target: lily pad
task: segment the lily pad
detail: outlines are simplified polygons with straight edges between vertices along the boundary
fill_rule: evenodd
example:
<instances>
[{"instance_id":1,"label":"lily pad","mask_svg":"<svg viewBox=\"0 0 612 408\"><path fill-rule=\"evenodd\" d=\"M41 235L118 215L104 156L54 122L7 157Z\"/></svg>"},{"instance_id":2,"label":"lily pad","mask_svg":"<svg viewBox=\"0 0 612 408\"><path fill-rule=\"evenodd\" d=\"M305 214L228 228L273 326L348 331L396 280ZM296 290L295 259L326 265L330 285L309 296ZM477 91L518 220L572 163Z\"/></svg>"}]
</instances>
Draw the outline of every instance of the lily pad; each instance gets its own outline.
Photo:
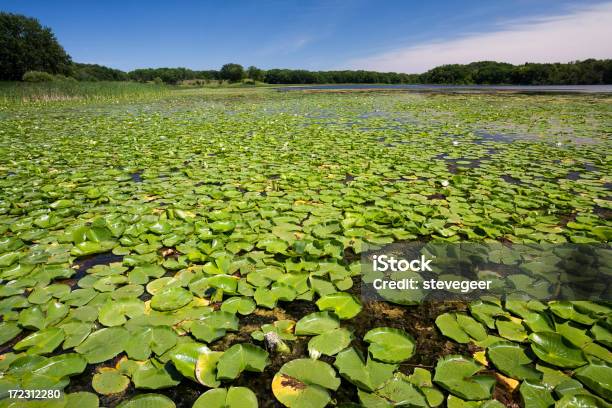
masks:
<instances>
[{"instance_id":1,"label":"lily pad","mask_svg":"<svg viewBox=\"0 0 612 408\"><path fill-rule=\"evenodd\" d=\"M289 408L324 408L331 400L329 390L336 391L340 385L340 381L332 367L325 363L317 360L305 359L297 359L284 364L272 380L272 391L277 400Z\"/></svg>"},{"instance_id":2,"label":"lily pad","mask_svg":"<svg viewBox=\"0 0 612 408\"><path fill-rule=\"evenodd\" d=\"M296 335L315 335L322 334L339 327L340 323L337 316L328 312L314 312L303 317L296 323L294 331Z\"/></svg>"},{"instance_id":3,"label":"lily pad","mask_svg":"<svg viewBox=\"0 0 612 408\"><path fill-rule=\"evenodd\" d=\"M340 319L350 319L356 316L361 311L362 307L361 303L357 300L355 296L345 292L337 292L321 297L316 303L320 311L329 310L333 311Z\"/></svg>"},{"instance_id":4,"label":"lily pad","mask_svg":"<svg viewBox=\"0 0 612 408\"><path fill-rule=\"evenodd\" d=\"M415 341L411 336L402 330L386 327L382 327L369 330L362 339L366 342L371 344L368 349L373 358L386 363L399 363L409 359L414 354L415 348Z\"/></svg>"},{"instance_id":5,"label":"lily pad","mask_svg":"<svg viewBox=\"0 0 612 408\"><path fill-rule=\"evenodd\" d=\"M192 301L193 297L189 291L179 287L173 287L159 291L155 294L151 300L151 309L162 311L169 311L178 309L183 307Z\"/></svg>"},{"instance_id":6,"label":"lily pad","mask_svg":"<svg viewBox=\"0 0 612 408\"><path fill-rule=\"evenodd\" d=\"M130 382L129 378L121 374L118 370L111 368L106 368L101 370L93 376L92 386L95 391L100 394L107 395L120 393L126 390Z\"/></svg>"},{"instance_id":7,"label":"lily pad","mask_svg":"<svg viewBox=\"0 0 612 408\"><path fill-rule=\"evenodd\" d=\"M151 407L160 408L176 408L176 406L172 400L165 396L160 394L141 394L132 398L117 405L117 408L153 408Z\"/></svg>"},{"instance_id":8,"label":"lily pad","mask_svg":"<svg viewBox=\"0 0 612 408\"><path fill-rule=\"evenodd\" d=\"M244 343L234 345L224 352L217 364L217 379L222 380L228 380L237 378L242 371L262 372L268 363L268 353L259 347L251 344Z\"/></svg>"},{"instance_id":9,"label":"lily pad","mask_svg":"<svg viewBox=\"0 0 612 408\"><path fill-rule=\"evenodd\" d=\"M451 393L465 400L484 400L490 398L496 378L486 375L477 374L484 368L472 359L456 355L452 355L440 359L437 364L433 381Z\"/></svg>"},{"instance_id":10,"label":"lily pad","mask_svg":"<svg viewBox=\"0 0 612 408\"><path fill-rule=\"evenodd\" d=\"M113 327L109 328L104 328L93 333L82 343L79 346L75 347L75 351L83 356L89 364L99 363L110 359L123 352L128 341L129 337L129 333L124 327Z\"/></svg>"},{"instance_id":11,"label":"lily pad","mask_svg":"<svg viewBox=\"0 0 612 408\"><path fill-rule=\"evenodd\" d=\"M243 387L230 387L229 389L221 388L210 390L202 394L195 402L192 408L257 408L258 404L256 396L249 388Z\"/></svg>"},{"instance_id":12,"label":"lily pad","mask_svg":"<svg viewBox=\"0 0 612 408\"><path fill-rule=\"evenodd\" d=\"M560 367L572 368L582 366L587 362L581 349L572 344L559 334L552 332L537 332L529 335L532 351L543 361Z\"/></svg>"}]
</instances>

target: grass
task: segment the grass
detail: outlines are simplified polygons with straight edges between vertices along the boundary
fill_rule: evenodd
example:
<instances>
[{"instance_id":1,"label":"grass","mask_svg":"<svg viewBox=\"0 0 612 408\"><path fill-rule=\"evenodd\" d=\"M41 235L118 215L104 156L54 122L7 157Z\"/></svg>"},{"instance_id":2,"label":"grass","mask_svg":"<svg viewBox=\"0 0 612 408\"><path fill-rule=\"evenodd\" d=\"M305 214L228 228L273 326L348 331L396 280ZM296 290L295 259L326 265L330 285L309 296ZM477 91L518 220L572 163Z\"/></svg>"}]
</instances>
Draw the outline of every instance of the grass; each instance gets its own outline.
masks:
<instances>
[{"instance_id":1,"label":"grass","mask_svg":"<svg viewBox=\"0 0 612 408\"><path fill-rule=\"evenodd\" d=\"M63 81L53 81L55 82L35 83L11 82L0 82L0 103L4 104L41 103L60 101L97 101L130 100L153 96L161 96L168 93L172 88L166 85L148 84L133 82L85 82Z\"/></svg>"}]
</instances>

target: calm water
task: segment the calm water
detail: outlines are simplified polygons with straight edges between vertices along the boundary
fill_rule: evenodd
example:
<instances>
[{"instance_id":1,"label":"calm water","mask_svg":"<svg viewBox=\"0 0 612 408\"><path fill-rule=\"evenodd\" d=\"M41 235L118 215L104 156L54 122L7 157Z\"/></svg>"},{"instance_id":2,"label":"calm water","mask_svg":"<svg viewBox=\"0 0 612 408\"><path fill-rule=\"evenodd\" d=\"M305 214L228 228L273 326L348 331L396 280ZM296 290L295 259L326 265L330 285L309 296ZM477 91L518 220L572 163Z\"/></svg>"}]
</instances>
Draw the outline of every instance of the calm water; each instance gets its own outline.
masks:
<instances>
[{"instance_id":1,"label":"calm water","mask_svg":"<svg viewBox=\"0 0 612 408\"><path fill-rule=\"evenodd\" d=\"M371 89L394 89L417 90L444 90L460 92L501 91L532 92L581 93L612 93L612 85L508 85L427 85L405 84L386 85L374 84L333 84L331 85L314 85L292 86L278 87L277 90L282 91L317 90L348 90Z\"/></svg>"}]
</instances>

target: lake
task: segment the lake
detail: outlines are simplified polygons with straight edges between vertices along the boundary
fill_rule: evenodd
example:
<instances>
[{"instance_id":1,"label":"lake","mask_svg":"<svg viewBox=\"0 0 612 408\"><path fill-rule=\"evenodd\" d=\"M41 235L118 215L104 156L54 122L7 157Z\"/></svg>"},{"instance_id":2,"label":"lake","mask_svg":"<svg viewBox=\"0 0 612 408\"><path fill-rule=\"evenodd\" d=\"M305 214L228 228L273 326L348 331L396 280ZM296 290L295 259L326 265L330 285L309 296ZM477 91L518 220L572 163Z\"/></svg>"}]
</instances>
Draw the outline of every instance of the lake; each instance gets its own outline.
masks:
<instances>
[{"instance_id":1,"label":"lake","mask_svg":"<svg viewBox=\"0 0 612 408\"><path fill-rule=\"evenodd\" d=\"M367 89L382 90L387 89L396 90L419 91L440 91L467 92L508 91L514 92L555 93L612 93L612 85L446 85L424 84L327 84L321 85L286 86L275 88L279 91L327 90L362 90Z\"/></svg>"}]
</instances>

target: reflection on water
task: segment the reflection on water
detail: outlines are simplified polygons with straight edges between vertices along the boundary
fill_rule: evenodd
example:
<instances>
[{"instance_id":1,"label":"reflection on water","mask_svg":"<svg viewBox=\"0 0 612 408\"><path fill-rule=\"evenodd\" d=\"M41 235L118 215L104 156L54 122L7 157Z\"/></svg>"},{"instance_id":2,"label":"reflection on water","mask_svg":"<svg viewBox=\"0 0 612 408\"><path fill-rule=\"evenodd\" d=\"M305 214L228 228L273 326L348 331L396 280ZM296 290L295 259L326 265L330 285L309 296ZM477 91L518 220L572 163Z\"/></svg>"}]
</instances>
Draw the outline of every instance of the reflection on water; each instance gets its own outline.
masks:
<instances>
[{"instance_id":1,"label":"reflection on water","mask_svg":"<svg viewBox=\"0 0 612 408\"><path fill-rule=\"evenodd\" d=\"M612 85L437 85L431 84L427 85L413 84L332 84L328 85L311 85L289 86L275 88L276 90L281 91L318 90L353 90L376 89L395 89L412 90L435 91L444 90L454 92L472 92L501 91L524 92L565 93L612 93Z\"/></svg>"}]
</instances>

